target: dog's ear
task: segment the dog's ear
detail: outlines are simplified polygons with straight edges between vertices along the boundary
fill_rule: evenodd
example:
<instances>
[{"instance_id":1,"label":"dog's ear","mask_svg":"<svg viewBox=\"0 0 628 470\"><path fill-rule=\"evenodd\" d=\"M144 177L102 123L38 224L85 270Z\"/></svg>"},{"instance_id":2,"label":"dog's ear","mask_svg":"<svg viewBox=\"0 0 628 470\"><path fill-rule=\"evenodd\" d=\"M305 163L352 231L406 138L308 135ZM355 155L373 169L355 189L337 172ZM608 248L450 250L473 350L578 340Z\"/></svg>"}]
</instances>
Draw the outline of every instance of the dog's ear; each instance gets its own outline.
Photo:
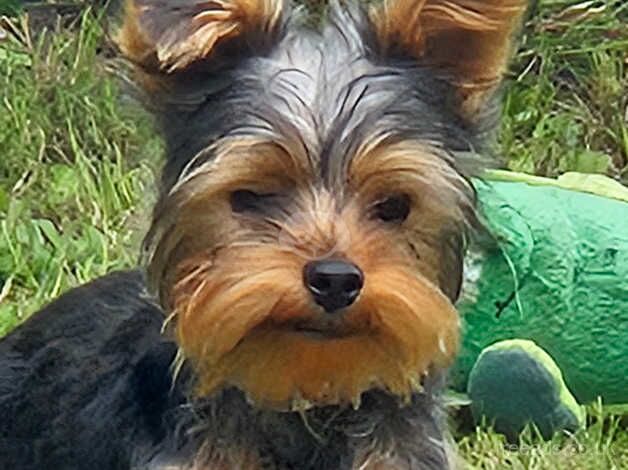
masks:
<instances>
[{"instance_id":1,"label":"dog's ear","mask_svg":"<svg viewBox=\"0 0 628 470\"><path fill-rule=\"evenodd\" d=\"M467 119L471 119L495 90L500 82L513 48L513 38L516 34L528 5L528 0L384 0L383 4L374 7L370 12L380 49L385 55L399 54L415 58L420 63L443 71L451 80L458 91L457 104L460 114Z\"/></svg>"},{"instance_id":2,"label":"dog's ear","mask_svg":"<svg viewBox=\"0 0 628 470\"><path fill-rule=\"evenodd\" d=\"M260 49L275 37L283 22L283 0L126 0L122 22L116 36L116 41L124 57L146 72L168 74L183 71L192 66L210 62L224 50L232 51L228 46L246 47L249 43Z\"/></svg>"}]
</instances>

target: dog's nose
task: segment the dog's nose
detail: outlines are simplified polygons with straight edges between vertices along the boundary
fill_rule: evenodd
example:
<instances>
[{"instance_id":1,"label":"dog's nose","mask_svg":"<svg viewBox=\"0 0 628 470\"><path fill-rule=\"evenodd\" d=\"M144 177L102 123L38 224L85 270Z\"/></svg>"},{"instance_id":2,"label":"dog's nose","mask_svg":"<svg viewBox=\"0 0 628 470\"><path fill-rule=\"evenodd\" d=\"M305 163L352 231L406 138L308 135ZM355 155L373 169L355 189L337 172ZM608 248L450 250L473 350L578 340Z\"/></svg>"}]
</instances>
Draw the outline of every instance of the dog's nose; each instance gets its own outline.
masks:
<instances>
[{"instance_id":1,"label":"dog's nose","mask_svg":"<svg viewBox=\"0 0 628 470\"><path fill-rule=\"evenodd\" d=\"M316 303L323 307L329 314L347 306L352 304L358 296L363 285L364 279L363 273L355 264L342 260L321 260L308 263L304 269L304 283L313 296Z\"/></svg>"}]
</instances>

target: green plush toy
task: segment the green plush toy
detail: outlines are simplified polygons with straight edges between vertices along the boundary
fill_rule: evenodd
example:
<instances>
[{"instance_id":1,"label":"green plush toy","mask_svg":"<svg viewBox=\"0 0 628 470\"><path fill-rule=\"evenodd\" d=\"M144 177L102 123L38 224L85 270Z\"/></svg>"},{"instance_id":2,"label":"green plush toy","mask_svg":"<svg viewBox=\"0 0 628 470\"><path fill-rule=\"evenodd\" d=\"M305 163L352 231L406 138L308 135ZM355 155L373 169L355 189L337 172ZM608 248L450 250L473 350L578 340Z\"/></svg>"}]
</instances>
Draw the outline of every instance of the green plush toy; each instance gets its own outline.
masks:
<instances>
[{"instance_id":1,"label":"green plush toy","mask_svg":"<svg viewBox=\"0 0 628 470\"><path fill-rule=\"evenodd\" d=\"M478 420L488 418L496 429L504 434L513 441L526 424L533 423L544 438L549 438L558 430L576 431L584 422L585 417L583 409L577 402L566 386L559 368L549 355L532 341L516 339L500 341L484 349L479 356L469 375L467 390L470 398L473 416Z\"/></svg>"},{"instance_id":2,"label":"green plush toy","mask_svg":"<svg viewBox=\"0 0 628 470\"><path fill-rule=\"evenodd\" d=\"M468 283L459 307L465 327L461 355L451 375L456 389L468 392L472 402L472 410L476 419L487 418L501 432L513 437L526 423L533 422L545 437L560 429L576 429L585 419L580 404L586 404L600 397L604 403L628 403L628 189L609 179L598 175L567 174L556 180L505 172L494 172L476 183L481 208L494 241L478 256L471 256L467 271Z\"/></svg>"}]
</instances>

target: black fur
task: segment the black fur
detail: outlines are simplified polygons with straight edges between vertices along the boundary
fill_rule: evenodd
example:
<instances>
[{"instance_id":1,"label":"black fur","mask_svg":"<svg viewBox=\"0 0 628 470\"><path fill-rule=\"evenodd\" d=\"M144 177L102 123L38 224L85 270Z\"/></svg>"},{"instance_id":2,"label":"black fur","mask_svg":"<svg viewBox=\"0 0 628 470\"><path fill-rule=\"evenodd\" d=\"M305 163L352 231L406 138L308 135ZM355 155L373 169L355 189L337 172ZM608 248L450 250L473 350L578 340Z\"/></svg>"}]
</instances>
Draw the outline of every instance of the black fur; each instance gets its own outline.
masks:
<instances>
[{"instance_id":1,"label":"black fur","mask_svg":"<svg viewBox=\"0 0 628 470\"><path fill-rule=\"evenodd\" d=\"M164 342L160 334L162 313L144 293L143 279L139 272L122 272L110 275L67 293L32 317L0 342L0 460L3 468L28 469L106 469L129 468L130 451L137 443L155 441L161 439L160 416L169 401L175 399L170 393L169 365L176 350L175 344Z\"/></svg>"}]
</instances>

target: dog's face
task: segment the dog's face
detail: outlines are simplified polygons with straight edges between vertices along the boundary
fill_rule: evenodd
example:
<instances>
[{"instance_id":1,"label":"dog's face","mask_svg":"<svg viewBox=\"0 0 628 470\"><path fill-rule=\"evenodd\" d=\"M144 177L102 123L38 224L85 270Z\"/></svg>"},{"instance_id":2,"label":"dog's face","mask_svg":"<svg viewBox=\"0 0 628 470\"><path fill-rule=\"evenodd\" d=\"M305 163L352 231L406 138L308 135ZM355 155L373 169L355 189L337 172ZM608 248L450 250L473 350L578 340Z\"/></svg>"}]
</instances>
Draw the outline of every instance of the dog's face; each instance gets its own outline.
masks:
<instances>
[{"instance_id":1,"label":"dog's face","mask_svg":"<svg viewBox=\"0 0 628 470\"><path fill-rule=\"evenodd\" d=\"M169 153L162 195L147 242L149 250L149 274L166 310L171 313L181 351L196 372L198 394L207 395L227 385L240 388L258 405L277 409L356 402L363 391L380 387L404 399L420 389L422 377L433 368L446 368L457 350L459 325L453 304L460 290L465 232L474 219L474 193L456 158L457 152L469 152L477 142L484 106L497 85L510 47L509 39L525 5L519 0L398 0L373 9L369 16L355 7L333 7L328 24L319 32L302 29L278 0L168 1L137 0L130 5L118 40L125 55L138 65L139 79L164 123Z\"/></svg>"}]
</instances>

